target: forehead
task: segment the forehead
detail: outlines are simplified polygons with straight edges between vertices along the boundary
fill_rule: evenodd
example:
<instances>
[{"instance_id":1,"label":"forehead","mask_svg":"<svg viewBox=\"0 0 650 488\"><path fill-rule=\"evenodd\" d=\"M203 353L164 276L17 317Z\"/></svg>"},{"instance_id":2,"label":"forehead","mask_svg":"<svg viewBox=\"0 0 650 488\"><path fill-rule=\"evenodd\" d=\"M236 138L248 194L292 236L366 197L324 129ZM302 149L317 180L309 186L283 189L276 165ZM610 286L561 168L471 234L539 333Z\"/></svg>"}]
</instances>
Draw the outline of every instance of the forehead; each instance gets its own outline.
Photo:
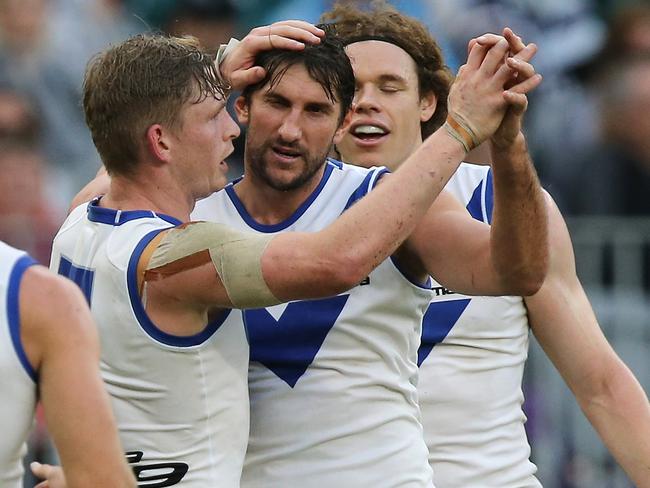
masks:
<instances>
[{"instance_id":1,"label":"forehead","mask_svg":"<svg viewBox=\"0 0 650 488\"><path fill-rule=\"evenodd\" d=\"M403 49L389 42L377 40L367 40L349 44L346 48L346 52L352 64L357 81L367 81L382 76L388 75L401 77L407 81L417 83L417 70L414 59Z\"/></svg>"},{"instance_id":2,"label":"forehead","mask_svg":"<svg viewBox=\"0 0 650 488\"><path fill-rule=\"evenodd\" d=\"M311 77L306 67L302 64L294 64L281 73L277 80L268 83L257 92L263 94L276 94L296 103L324 103L334 105L336 103L330 100L325 89L318 81ZM280 67L280 72L284 69Z\"/></svg>"}]
</instances>

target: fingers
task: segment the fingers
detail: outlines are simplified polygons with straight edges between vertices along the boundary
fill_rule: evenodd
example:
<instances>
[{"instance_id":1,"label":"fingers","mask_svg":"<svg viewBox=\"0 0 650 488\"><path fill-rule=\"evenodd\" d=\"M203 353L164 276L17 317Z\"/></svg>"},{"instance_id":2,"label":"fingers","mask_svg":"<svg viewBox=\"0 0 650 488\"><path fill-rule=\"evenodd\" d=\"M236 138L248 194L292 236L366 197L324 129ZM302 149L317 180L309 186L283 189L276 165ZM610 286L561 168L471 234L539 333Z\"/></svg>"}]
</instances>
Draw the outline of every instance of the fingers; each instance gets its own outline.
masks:
<instances>
[{"instance_id":1,"label":"fingers","mask_svg":"<svg viewBox=\"0 0 650 488\"><path fill-rule=\"evenodd\" d=\"M276 22L271 25L271 27L289 26L301 29L302 30L308 31L320 38L321 38L325 35L325 31L310 23L305 21L299 20L285 20L283 21Z\"/></svg>"},{"instance_id":2,"label":"fingers","mask_svg":"<svg viewBox=\"0 0 650 488\"><path fill-rule=\"evenodd\" d=\"M503 37L508 41L510 48L511 53L515 55L527 46L522 42L522 38L516 35L509 27L505 27L503 31Z\"/></svg>"},{"instance_id":3,"label":"fingers","mask_svg":"<svg viewBox=\"0 0 650 488\"><path fill-rule=\"evenodd\" d=\"M300 21L283 21L268 26L258 27L251 30L251 31L242 42L249 44L250 49L256 52L264 50L277 49L303 49L305 44L315 44L319 43L324 34L324 31L306 22Z\"/></svg>"},{"instance_id":4,"label":"fingers","mask_svg":"<svg viewBox=\"0 0 650 488\"><path fill-rule=\"evenodd\" d=\"M489 48L480 44L481 43L476 42L472 47L469 53L466 65L469 68L476 70L480 67L484 59Z\"/></svg>"},{"instance_id":5,"label":"fingers","mask_svg":"<svg viewBox=\"0 0 650 488\"><path fill-rule=\"evenodd\" d=\"M30 467L32 474L38 478L42 479L47 477L48 472L51 472L51 466L42 464L37 462L30 463Z\"/></svg>"},{"instance_id":6,"label":"fingers","mask_svg":"<svg viewBox=\"0 0 650 488\"><path fill-rule=\"evenodd\" d=\"M496 78L498 82L503 84L506 89L509 89L518 84L522 83L536 75L535 69L533 65L525 60L515 57L506 59L504 65L500 67L497 73ZM524 58L533 56L536 51L536 45L529 45L533 48L528 51L528 47L520 52L517 56L522 55ZM537 84L541 81L541 77L537 82ZM528 87L528 85L523 86Z\"/></svg>"},{"instance_id":7,"label":"fingers","mask_svg":"<svg viewBox=\"0 0 650 488\"><path fill-rule=\"evenodd\" d=\"M536 54L538 50L537 45L533 43L529 43L515 55L512 58L524 61L531 61Z\"/></svg>"},{"instance_id":8,"label":"fingers","mask_svg":"<svg viewBox=\"0 0 650 488\"><path fill-rule=\"evenodd\" d=\"M249 85L257 83L263 80L266 74L265 69L259 66L254 66L244 70L239 70L233 73L230 80L231 85L236 89L240 89Z\"/></svg>"},{"instance_id":9,"label":"fingers","mask_svg":"<svg viewBox=\"0 0 650 488\"><path fill-rule=\"evenodd\" d=\"M508 42L502 38L488 50L482 63L480 69L485 75L491 76L498 70L500 66L504 66L504 60L507 54L508 48ZM506 69L509 69L506 64Z\"/></svg>"},{"instance_id":10,"label":"fingers","mask_svg":"<svg viewBox=\"0 0 650 488\"><path fill-rule=\"evenodd\" d=\"M527 94L539 86L543 79L542 75L536 74L531 77L513 86L508 88L507 91L514 93Z\"/></svg>"},{"instance_id":11,"label":"fingers","mask_svg":"<svg viewBox=\"0 0 650 488\"><path fill-rule=\"evenodd\" d=\"M504 98L509 105L514 115L521 115L527 110L528 100L525 94L512 92L513 91L505 91L503 94Z\"/></svg>"}]
</instances>

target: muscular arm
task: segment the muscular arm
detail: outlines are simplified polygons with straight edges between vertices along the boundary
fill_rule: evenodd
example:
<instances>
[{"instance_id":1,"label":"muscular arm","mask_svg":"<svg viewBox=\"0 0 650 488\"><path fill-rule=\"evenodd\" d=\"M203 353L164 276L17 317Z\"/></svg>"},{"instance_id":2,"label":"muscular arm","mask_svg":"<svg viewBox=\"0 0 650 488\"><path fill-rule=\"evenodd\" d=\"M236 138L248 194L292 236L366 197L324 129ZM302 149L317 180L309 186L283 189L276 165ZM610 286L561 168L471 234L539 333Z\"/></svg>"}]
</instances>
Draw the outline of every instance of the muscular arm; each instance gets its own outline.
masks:
<instances>
[{"instance_id":1,"label":"muscular arm","mask_svg":"<svg viewBox=\"0 0 650 488\"><path fill-rule=\"evenodd\" d=\"M43 268L33 266L24 275L20 291L21 336L28 358L38 373L40 399L44 405L47 423L60 456L68 487L135 487L135 481L124 458L109 400L99 373L99 346L96 331L83 296L72 282L51 274Z\"/></svg>"},{"instance_id":2,"label":"muscular arm","mask_svg":"<svg viewBox=\"0 0 650 488\"><path fill-rule=\"evenodd\" d=\"M551 254L549 273L540 291L532 297L526 298L530 324L537 339L574 394L584 413L614 457L638 487L650 487L650 407L647 396L633 374L612 349L603 334L583 289L576 275L575 262L569 235L560 212L549 197L549 210Z\"/></svg>"},{"instance_id":3,"label":"muscular arm","mask_svg":"<svg viewBox=\"0 0 650 488\"><path fill-rule=\"evenodd\" d=\"M546 270L548 252L546 210L538 180L522 141L501 157L511 159L507 164L494 165L494 207L492 228L475 220L468 213L451 195L441 195L432 206L411 237L397 254L400 264L415 280L423 281L428 273L451 290L474 295L531 295L540 288Z\"/></svg>"}]
</instances>

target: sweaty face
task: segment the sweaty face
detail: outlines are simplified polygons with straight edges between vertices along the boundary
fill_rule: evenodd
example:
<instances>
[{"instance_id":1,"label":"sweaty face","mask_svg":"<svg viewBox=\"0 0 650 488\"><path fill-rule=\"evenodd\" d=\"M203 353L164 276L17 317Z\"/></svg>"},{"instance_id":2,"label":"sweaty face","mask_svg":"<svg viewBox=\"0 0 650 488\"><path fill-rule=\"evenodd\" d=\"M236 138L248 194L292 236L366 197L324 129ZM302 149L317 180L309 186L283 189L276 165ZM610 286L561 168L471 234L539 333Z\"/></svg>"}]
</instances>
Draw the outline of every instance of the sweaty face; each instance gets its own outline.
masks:
<instances>
[{"instance_id":1,"label":"sweaty face","mask_svg":"<svg viewBox=\"0 0 650 488\"><path fill-rule=\"evenodd\" d=\"M248 104L241 98L236 102L240 121L248 125L246 144L246 172L266 185L276 190L287 191L303 188L317 183L327 155L331 147L341 109L339 103L331 101L321 85L311 78L303 65L295 65L290 67L274 86L267 85L252 94Z\"/></svg>"},{"instance_id":2,"label":"sweaty face","mask_svg":"<svg viewBox=\"0 0 650 488\"><path fill-rule=\"evenodd\" d=\"M397 168L422 141L420 123L429 119L435 110L435 96L420 98L418 87L418 80L415 62L406 51L388 42L374 40L351 43L346 49L354 70L356 86L351 122L336 136L336 146L344 161L363 166L385 165L392 169Z\"/></svg>"}]
</instances>

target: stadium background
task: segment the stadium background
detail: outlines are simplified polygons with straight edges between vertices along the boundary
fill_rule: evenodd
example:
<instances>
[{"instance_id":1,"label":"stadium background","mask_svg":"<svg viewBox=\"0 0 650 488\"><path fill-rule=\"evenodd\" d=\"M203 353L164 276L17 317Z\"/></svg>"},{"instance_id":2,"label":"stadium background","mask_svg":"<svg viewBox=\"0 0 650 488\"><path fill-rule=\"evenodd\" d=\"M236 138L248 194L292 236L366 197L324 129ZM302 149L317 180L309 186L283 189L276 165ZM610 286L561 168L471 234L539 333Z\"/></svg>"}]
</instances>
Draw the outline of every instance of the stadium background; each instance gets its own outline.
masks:
<instances>
[{"instance_id":1,"label":"stadium background","mask_svg":"<svg viewBox=\"0 0 650 488\"><path fill-rule=\"evenodd\" d=\"M650 306L647 299L650 278L650 3L628 0L392 0L396 8L423 21L439 41L453 70L464 57L468 38L487 31L497 32L507 24L526 39L540 45L535 67L544 75L543 85L532 95L525 125L530 148L545 187L553 194L568 220L574 242L579 271L606 335L646 389L650 389ZM156 30L197 35L207 47L244 35L251 27L291 17L314 21L333 4L327 0L0 0L0 239L28 250L43 263L48 263L51 238L64 216L69 199L97 170L100 162L84 124L79 100L84 67L90 56L109 44L141 31ZM548 487L632 487L583 417L565 385L533 340L525 377L527 427L541 481ZM52 461L52 450L41 421L33 433L29 458ZM241 173L241 142L229 162L233 177Z\"/></svg>"}]
</instances>

